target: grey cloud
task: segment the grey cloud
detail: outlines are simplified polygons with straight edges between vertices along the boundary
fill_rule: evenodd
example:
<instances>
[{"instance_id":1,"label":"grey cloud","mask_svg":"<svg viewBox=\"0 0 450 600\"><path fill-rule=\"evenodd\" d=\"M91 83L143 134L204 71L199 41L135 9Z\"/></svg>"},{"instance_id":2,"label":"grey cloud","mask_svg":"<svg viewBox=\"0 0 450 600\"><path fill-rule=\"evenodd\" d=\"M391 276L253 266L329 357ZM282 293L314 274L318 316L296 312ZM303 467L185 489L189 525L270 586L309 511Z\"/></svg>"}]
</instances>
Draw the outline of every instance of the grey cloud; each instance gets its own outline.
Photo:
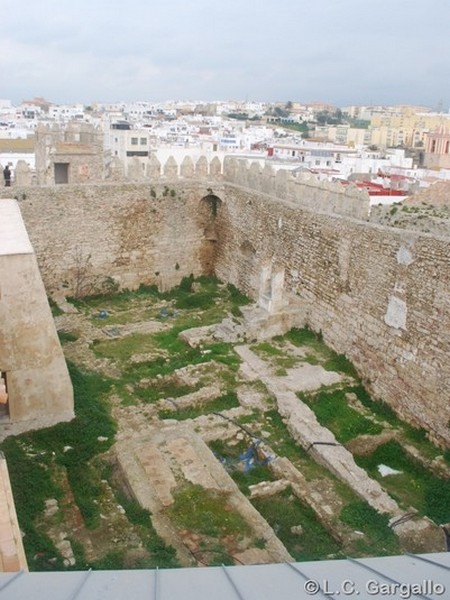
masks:
<instances>
[{"instance_id":1,"label":"grey cloud","mask_svg":"<svg viewBox=\"0 0 450 600\"><path fill-rule=\"evenodd\" d=\"M450 3L446 0L380 0L370 3L359 0L281 0L276 1L236 0L213 4L210 0L167 0L163 3L140 0L130 0L126 3L108 0L63 2L55 0L38 0L32 3L20 1L0 21L0 49L8 54L8 63L0 63L3 95L17 101L25 96L44 95L57 102L99 99L150 99L163 99L169 97L211 99L251 96L255 99L307 99L322 98L339 104L365 102L369 96L375 102L394 102L396 98L413 103L431 103L438 97L448 104L450 97L447 57L447 24L450 20Z\"/></svg>"}]
</instances>

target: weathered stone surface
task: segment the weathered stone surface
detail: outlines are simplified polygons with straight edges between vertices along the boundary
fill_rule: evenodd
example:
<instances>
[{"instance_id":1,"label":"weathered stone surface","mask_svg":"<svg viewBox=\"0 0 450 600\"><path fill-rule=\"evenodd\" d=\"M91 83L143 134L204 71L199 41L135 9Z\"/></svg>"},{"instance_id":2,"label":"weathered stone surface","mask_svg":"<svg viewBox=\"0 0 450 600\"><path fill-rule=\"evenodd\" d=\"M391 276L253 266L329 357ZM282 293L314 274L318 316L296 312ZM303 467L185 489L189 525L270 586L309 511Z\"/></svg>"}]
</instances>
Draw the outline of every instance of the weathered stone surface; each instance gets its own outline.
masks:
<instances>
[{"instance_id":1,"label":"weathered stone surface","mask_svg":"<svg viewBox=\"0 0 450 600\"><path fill-rule=\"evenodd\" d=\"M183 330L179 335L179 338L185 342L191 347L196 347L207 341L211 339L215 326L211 325L212 326L205 326Z\"/></svg>"},{"instance_id":2,"label":"weathered stone surface","mask_svg":"<svg viewBox=\"0 0 450 600\"><path fill-rule=\"evenodd\" d=\"M267 167L259 174L244 161L224 160L223 179L211 181L212 169L205 157L197 162L195 179L177 179L169 183L176 196L167 195L159 168L151 187L146 184L34 187L15 187L48 291L53 294L65 281L70 294L82 279L84 291L98 289L111 277L123 288L137 288L140 283L155 284L164 290L180 281L183 276L211 272L258 300L261 295L261 273L284 273L281 299L287 294L296 296L302 303L300 323L322 332L325 343L351 359L374 396L388 402L402 418L427 429L432 439L442 444L450 444L450 405L445 400L450 394L449 333L450 329L449 264L449 238L366 223L369 199L355 189L323 184L306 177L274 173ZM211 191L222 201L214 216L203 201Z\"/></svg>"},{"instance_id":3,"label":"weathered stone surface","mask_svg":"<svg viewBox=\"0 0 450 600\"><path fill-rule=\"evenodd\" d=\"M212 385L208 386L205 386L196 391L174 399L164 399L158 405L165 410L171 410L175 412L178 410L182 410L191 407L199 405L203 403L214 399L220 396L222 392L219 385Z\"/></svg>"},{"instance_id":4,"label":"weathered stone surface","mask_svg":"<svg viewBox=\"0 0 450 600\"><path fill-rule=\"evenodd\" d=\"M182 541L182 532L176 532L164 514L164 507L173 503L173 494L176 487L187 481L221 493L226 495L228 505L240 514L250 526L255 539L261 538L266 541L264 552L257 561L278 562L293 560L267 523L245 497L200 437L194 433L187 423L182 424L175 422L171 425L159 426L148 430L146 434L132 441L127 440L114 445L120 471L133 495L140 504L151 511L153 523L160 536L176 548L181 564L191 564L191 557ZM243 562L256 554L252 553L246 558L241 556Z\"/></svg>"},{"instance_id":5,"label":"weathered stone surface","mask_svg":"<svg viewBox=\"0 0 450 600\"><path fill-rule=\"evenodd\" d=\"M261 482L257 484L249 486L250 496L251 499L257 498L261 498L273 496L285 490L290 484L289 480L281 479L282 480L271 481L267 481Z\"/></svg>"},{"instance_id":6,"label":"weathered stone surface","mask_svg":"<svg viewBox=\"0 0 450 600\"><path fill-rule=\"evenodd\" d=\"M73 418L73 390L65 361L33 249L24 226L18 205L15 200L2 200L0 207L0 372L5 374L8 409L8 430L4 422L0 427L0 438L29 429L42 427Z\"/></svg>"},{"instance_id":7,"label":"weathered stone surface","mask_svg":"<svg viewBox=\"0 0 450 600\"><path fill-rule=\"evenodd\" d=\"M28 568L21 535L17 518L6 461L2 453L0 453L0 572L28 571Z\"/></svg>"},{"instance_id":8,"label":"weathered stone surface","mask_svg":"<svg viewBox=\"0 0 450 600\"><path fill-rule=\"evenodd\" d=\"M396 503L381 487L376 481L371 479L364 470L357 465L349 451L337 442L332 432L319 424L312 410L305 404L283 383L282 378L274 377L268 374L266 362L257 357L247 346L237 346L236 350L243 360L248 363L275 398L281 415L286 419L287 426L293 438L313 456L316 460L324 465L339 478L345 482L362 498L367 500L377 511L400 515L401 511Z\"/></svg>"}]
</instances>

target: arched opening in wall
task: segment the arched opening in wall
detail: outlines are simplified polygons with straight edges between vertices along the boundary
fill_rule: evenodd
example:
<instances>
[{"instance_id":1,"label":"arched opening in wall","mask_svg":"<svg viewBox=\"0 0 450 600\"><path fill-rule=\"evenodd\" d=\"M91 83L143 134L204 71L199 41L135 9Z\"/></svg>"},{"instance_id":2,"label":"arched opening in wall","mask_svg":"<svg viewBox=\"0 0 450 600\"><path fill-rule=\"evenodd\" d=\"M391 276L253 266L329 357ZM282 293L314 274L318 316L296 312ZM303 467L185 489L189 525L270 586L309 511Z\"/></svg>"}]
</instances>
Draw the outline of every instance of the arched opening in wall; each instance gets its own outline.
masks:
<instances>
[{"instance_id":1,"label":"arched opening in wall","mask_svg":"<svg viewBox=\"0 0 450 600\"><path fill-rule=\"evenodd\" d=\"M0 421L10 421L9 412L9 407L7 387L7 381L6 372L0 370Z\"/></svg>"},{"instance_id":2,"label":"arched opening in wall","mask_svg":"<svg viewBox=\"0 0 450 600\"><path fill-rule=\"evenodd\" d=\"M222 205L222 200L214 194L211 193L201 198L199 208L200 224L203 229L203 239L200 251L200 261L202 266L202 270L205 275L214 275L216 262L217 250L219 239L219 230L217 224Z\"/></svg>"},{"instance_id":3,"label":"arched opening in wall","mask_svg":"<svg viewBox=\"0 0 450 600\"><path fill-rule=\"evenodd\" d=\"M207 210L213 220L217 217L219 211L222 204L222 200L214 194L210 193L202 198L200 202L202 208Z\"/></svg>"}]
</instances>

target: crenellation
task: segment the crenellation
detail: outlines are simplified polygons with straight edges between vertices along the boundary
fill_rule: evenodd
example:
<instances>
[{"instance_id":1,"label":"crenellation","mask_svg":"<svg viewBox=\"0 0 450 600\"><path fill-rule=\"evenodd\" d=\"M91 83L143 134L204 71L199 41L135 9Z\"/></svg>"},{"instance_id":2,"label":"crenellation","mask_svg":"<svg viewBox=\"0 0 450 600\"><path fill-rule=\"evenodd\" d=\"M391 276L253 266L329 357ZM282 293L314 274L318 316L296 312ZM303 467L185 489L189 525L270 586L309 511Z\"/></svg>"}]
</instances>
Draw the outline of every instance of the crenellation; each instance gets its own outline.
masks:
<instances>
[{"instance_id":1,"label":"crenellation","mask_svg":"<svg viewBox=\"0 0 450 600\"><path fill-rule=\"evenodd\" d=\"M194 178L195 172L195 167L193 162L190 156L186 156L183 160L180 166L180 174L181 178L190 179Z\"/></svg>"},{"instance_id":2,"label":"crenellation","mask_svg":"<svg viewBox=\"0 0 450 600\"><path fill-rule=\"evenodd\" d=\"M150 180L154 181L158 181L160 177L161 171L161 164L157 157L153 154L151 154L148 161L146 171L147 176Z\"/></svg>"},{"instance_id":3,"label":"crenellation","mask_svg":"<svg viewBox=\"0 0 450 600\"><path fill-rule=\"evenodd\" d=\"M173 156L170 156L164 165L163 169L164 177L169 180L177 180L178 178L178 165Z\"/></svg>"},{"instance_id":4,"label":"crenellation","mask_svg":"<svg viewBox=\"0 0 450 600\"><path fill-rule=\"evenodd\" d=\"M197 178L200 179L207 179L208 177L208 162L205 156L201 156L197 161L195 167L195 173Z\"/></svg>"},{"instance_id":5,"label":"crenellation","mask_svg":"<svg viewBox=\"0 0 450 600\"><path fill-rule=\"evenodd\" d=\"M217 157L213 157L210 163L209 168L209 173L211 178L214 179L222 179L222 164L219 158L216 156Z\"/></svg>"}]
</instances>

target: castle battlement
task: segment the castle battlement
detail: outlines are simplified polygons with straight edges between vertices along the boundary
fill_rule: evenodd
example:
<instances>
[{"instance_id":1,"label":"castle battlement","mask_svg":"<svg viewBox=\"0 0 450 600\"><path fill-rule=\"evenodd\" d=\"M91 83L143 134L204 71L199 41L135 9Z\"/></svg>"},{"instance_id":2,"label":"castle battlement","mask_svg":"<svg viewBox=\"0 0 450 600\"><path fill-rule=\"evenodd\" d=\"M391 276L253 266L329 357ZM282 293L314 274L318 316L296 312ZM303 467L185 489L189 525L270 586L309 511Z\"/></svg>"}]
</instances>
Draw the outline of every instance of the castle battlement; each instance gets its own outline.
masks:
<instances>
[{"instance_id":1,"label":"castle battlement","mask_svg":"<svg viewBox=\"0 0 450 600\"><path fill-rule=\"evenodd\" d=\"M114 157L102 167L105 160L87 143L78 143L72 141L59 141L48 147L44 157L37 161L36 184L49 185L56 183L80 184L87 183L150 183L156 185L168 182L175 184L182 181L215 182L227 183L290 202L304 208L320 212L339 214L362 220L368 220L370 203L369 194L353 185L344 186L338 182L321 181L312 174L281 169L275 170L272 166L267 164L263 167L256 161L250 162L246 159L229 156L222 161L216 156L209 160L205 155L195 158L187 155L178 163L172 155L162 165L154 153L144 160L133 156L126 167L118 157ZM33 185L32 173L24 161L19 161L16 169L14 185L18 187ZM57 179L66 177L67 181Z\"/></svg>"}]
</instances>

